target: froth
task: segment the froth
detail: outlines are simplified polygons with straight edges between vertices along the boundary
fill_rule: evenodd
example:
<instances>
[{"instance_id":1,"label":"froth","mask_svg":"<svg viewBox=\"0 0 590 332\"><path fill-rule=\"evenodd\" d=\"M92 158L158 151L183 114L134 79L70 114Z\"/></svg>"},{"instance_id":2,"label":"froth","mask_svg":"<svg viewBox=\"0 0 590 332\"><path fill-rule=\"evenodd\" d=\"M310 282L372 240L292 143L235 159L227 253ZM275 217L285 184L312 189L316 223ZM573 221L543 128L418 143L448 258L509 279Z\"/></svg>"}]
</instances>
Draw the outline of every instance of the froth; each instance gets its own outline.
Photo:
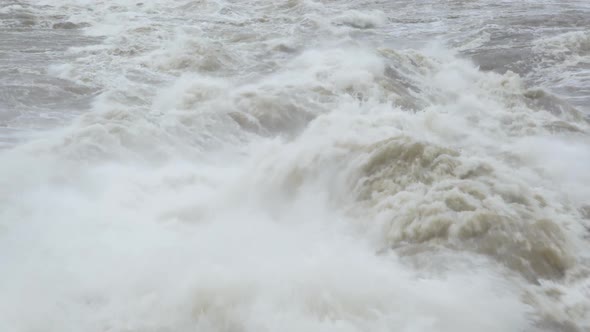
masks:
<instances>
[{"instance_id":1,"label":"froth","mask_svg":"<svg viewBox=\"0 0 590 332\"><path fill-rule=\"evenodd\" d=\"M395 32L388 13L346 4L304 1L235 3L220 1L142 2L121 0L114 2L75 2L49 8L69 13L55 22L90 23L79 32L102 37L98 43L69 49L70 62L51 66L50 73L100 91L87 113L75 117L71 124L0 154L0 254L4 263L0 267L0 329L15 331L256 331L260 330L361 331L513 331L587 328L588 307L587 288L588 177L586 173L589 124L582 112L543 89L531 89L519 74L486 72L439 43L420 49L405 49L381 40ZM585 52L577 34L567 38L566 53ZM423 28L436 21L413 17L406 21Z\"/></svg>"}]
</instances>

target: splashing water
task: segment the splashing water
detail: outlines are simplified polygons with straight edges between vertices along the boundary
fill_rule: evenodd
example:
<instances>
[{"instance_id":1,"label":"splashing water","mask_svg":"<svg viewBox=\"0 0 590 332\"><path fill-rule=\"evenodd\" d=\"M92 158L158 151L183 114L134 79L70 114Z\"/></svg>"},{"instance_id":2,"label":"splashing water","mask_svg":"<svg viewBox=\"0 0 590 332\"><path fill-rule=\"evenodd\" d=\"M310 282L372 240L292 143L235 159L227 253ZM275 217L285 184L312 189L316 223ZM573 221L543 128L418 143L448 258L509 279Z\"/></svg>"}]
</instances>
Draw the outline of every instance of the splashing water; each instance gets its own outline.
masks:
<instances>
[{"instance_id":1,"label":"splashing water","mask_svg":"<svg viewBox=\"0 0 590 332\"><path fill-rule=\"evenodd\" d=\"M131 332L198 331L584 331L590 328L590 202L589 47L590 6L580 1L501 2L325 1L104 1L3 1L0 3L0 295L0 331L48 331Z\"/></svg>"}]
</instances>

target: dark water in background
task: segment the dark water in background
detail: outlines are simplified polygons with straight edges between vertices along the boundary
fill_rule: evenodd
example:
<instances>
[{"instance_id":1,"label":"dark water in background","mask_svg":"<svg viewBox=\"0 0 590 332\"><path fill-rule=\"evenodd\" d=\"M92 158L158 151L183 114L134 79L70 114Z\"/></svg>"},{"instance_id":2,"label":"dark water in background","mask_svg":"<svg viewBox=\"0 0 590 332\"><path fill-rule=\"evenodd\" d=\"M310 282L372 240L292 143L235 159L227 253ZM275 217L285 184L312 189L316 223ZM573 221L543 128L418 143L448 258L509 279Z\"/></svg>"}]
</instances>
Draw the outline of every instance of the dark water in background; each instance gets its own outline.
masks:
<instances>
[{"instance_id":1,"label":"dark water in background","mask_svg":"<svg viewBox=\"0 0 590 332\"><path fill-rule=\"evenodd\" d=\"M185 1L0 1L0 262L0 331L276 331L584 331L590 328L590 269L588 257L590 220L590 5L583 1Z\"/></svg>"}]
</instances>

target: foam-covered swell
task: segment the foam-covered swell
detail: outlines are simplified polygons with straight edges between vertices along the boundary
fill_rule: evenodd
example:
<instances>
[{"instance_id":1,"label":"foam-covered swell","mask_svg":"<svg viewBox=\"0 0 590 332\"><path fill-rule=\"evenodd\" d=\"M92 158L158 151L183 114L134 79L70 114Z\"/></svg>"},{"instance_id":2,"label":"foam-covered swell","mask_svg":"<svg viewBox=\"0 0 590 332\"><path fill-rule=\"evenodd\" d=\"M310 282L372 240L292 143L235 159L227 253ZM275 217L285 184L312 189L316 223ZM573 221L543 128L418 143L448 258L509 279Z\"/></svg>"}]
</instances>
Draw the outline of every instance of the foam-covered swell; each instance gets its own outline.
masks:
<instances>
[{"instance_id":1,"label":"foam-covered swell","mask_svg":"<svg viewBox=\"0 0 590 332\"><path fill-rule=\"evenodd\" d=\"M571 99L582 108L588 110L588 104L587 98L590 93L590 56L590 32L587 28L581 31L571 31L558 34L554 36L541 37L535 41L533 49L540 58L547 68L540 72L552 78L550 82L554 85L556 90L565 95L572 95ZM548 72L553 75L547 75Z\"/></svg>"},{"instance_id":2,"label":"foam-covered swell","mask_svg":"<svg viewBox=\"0 0 590 332\"><path fill-rule=\"evenodd\" d=\"M385 11L354 5L293 1L277 4L262 2L166 1L138 2L102 2L50 3L33 11L66 15L60 22L85 23L84 34L104 37L104 42L69 49L70 62L52 64L47 72L65 81L91 85L103 91L93 101L91 111L75 118L71 123L0 153L0 331L276 331L583 331L590 328L588 230L590 226L589 125L584 115L566 102L542 90L528 87L519 74L488 72L441 46L397 48L382 42L379 34L404 34L404 28L396 33Z\"/></svg>"},{"instance_id":3,"label":"foam-covered swell","mask_svg":"<svg viewBox=\"0 0 590 332\"><path fill-rule=\"evenodd\" d=\"M38 134L41 129L52 128L67 121L88 107L89 102L96 94L96 87L90 82L75 82L49 74L48 64L55 61L61 62L71 59L65 52L69 47L87 45L97 43L98 39L82 35L79 30L83 25L65 21L67 16L50 11L46 12L30 4L13 1L3 1L0 6L0 79L0 149L11 146L18 142Z\"/></svg>"}]
</instances>

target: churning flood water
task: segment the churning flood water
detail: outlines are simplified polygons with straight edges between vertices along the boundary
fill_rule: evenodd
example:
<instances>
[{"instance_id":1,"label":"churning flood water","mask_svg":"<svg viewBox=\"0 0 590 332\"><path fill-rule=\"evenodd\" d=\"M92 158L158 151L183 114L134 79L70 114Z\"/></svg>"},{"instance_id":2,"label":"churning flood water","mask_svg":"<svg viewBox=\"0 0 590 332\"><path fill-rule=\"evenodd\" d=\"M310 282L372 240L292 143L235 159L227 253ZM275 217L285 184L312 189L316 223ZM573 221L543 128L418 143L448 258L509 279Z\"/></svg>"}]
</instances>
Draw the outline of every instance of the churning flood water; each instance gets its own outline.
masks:
<instances>
[{"instance_id":1,"label":"churning flood water","mask_svg":"<svg viewBox=\"0 0 590 332\"><path fill-rule=\"evenodd\" d=\"M534 1L270 0L0 0L0 332L94 332L427 331L590 331L590 4L586 1L538 0Z\"/></svg>"}]
</instances>

